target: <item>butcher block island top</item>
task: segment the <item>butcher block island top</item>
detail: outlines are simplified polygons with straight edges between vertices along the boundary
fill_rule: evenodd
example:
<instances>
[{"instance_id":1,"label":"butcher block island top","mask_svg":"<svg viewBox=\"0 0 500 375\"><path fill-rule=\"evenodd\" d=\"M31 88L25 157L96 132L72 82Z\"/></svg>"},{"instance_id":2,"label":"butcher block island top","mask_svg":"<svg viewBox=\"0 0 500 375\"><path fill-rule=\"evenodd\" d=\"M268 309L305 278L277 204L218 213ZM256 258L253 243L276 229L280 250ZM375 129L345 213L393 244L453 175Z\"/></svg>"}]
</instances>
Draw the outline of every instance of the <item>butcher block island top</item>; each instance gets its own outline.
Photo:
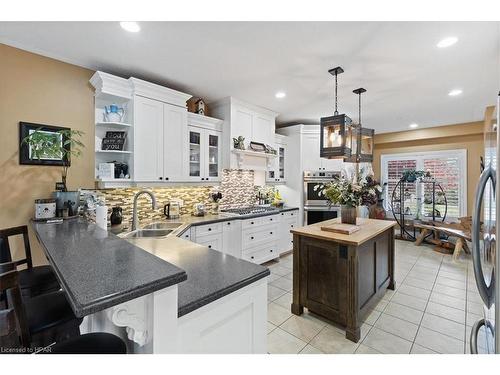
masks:
<instances>
[{"instance_id":1,"label":"butcher block island top","mask_svg":"<svg viewBox=\"0 0 500 375\"><path fill-rule=\"evenodd\" d=\"M383 232L397 225L395 221L371 219L365 218L357 218L357 223L355 224L361 228L359 230L351 234L344 234L323 230L321 228L329 225L342 223L339 218L329 220L290 230L292 233L314 238L334 241L342 244L358 246L371 239Z\"/></svg>"},{"instance_id":2,"label":"butcher block island top","mask_svg":"<svg viewBox=\"0 0 500 375\"><path fill-rule=\"evenodd\" d=\"M392 221L358 218L357 223L359 230L350 234L343 234L320 229L324 227L340 223L339 219L328 220L292 230L293 236L293 300L290 311L296 315L302 315L304 306L311 311L345 327L347 338L357 343L360 338L360 326L363 318L369 314L388 289L395 289L394 272L394 227L397 223Z\"/></svg>"}]
</instances>

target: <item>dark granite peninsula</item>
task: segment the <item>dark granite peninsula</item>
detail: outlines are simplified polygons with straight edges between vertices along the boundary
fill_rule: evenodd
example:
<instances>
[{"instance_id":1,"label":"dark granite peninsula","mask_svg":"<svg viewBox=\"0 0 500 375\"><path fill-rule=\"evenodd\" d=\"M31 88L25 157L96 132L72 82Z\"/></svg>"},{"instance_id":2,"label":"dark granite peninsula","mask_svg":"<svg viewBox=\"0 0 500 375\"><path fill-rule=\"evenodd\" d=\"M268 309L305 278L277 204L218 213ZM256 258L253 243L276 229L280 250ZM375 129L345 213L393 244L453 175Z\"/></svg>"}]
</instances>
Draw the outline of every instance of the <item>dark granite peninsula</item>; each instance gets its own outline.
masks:
<instances>
[{"instance_id":1,"label":"dark granite peninsula","mask_svg":"<svg viewBox=\"0 0 500 375\"><path fill-rule=\"evenodd\" d=\"M86 317L81 327L82 332L107 331L118 335L127 341L129 351L139 353L265 353L267 349L267 283L268 269L179 238L174 235L163 238L151 238L123 239L82 220L68 220L61 224L31 224L59 280L76 315Z\"/></svg>"},{"instance_id":2,"label":"dark granite peninsula","mask_svg":"<svg viewBox=\"0 0 500 375\"><path fill-rule=\"evenodd\" d=\"M185 271L94 225L81 220L67 220L60 224L32 223L33 228L58 279L76 316L81 317L179 283L187 279Z\"/></svg>"}]
</instances>

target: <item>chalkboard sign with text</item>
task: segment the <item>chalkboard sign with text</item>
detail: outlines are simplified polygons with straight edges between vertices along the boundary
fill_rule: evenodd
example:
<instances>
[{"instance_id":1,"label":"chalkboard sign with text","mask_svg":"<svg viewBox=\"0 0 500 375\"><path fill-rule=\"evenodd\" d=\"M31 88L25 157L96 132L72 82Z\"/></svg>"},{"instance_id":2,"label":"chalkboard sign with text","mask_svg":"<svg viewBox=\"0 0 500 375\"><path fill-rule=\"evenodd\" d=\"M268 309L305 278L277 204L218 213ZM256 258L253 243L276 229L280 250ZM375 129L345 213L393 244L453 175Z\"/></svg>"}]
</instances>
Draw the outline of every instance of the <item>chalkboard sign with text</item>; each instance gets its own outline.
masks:
<instances>
[{"instance_id":1,"label":"chalkboard sign with text","mask_svg":"<svg viewBox=\"0 0 500 375\"><path fill-rule=\"evenodd\" d=\"M104 138L110 138L125 139L126 136L126 132L124 131L107 131L106 133L106 137Z\"/></svg>"},{"instance_id":2,"label":"chalkboard sign with text","mask_svg":"<svg viewBox=\"0 0 500 375\"><path fill-rule=\"evenodd\" d=\"M125 138L104 138L102 141L102 150L104 150L123 151L125 142Z\"/></svg>"}]
</instances>

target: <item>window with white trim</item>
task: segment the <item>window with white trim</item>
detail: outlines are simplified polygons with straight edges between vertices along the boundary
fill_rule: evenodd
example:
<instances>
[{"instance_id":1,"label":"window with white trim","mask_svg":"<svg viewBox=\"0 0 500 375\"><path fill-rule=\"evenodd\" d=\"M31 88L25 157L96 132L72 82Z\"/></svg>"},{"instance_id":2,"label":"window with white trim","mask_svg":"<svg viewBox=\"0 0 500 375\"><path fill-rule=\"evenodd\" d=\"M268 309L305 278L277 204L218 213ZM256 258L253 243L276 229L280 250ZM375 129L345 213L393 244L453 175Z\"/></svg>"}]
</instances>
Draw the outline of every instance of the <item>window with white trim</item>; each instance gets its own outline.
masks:
<instances>
[{"instance_id":1,"label":"window with white trim","mask_svg":"<svg viewBox=\"0 0 500 375\"><path fill-rule=\"evenodd\" d=\"M404 170L409 170L413 169L418 170L429 171L432 177L436 179L442 187L445 193L447 202L447 217L452 218L456 218L467 215L467 153L465 149L455 150L393 154L386 154L381 156L381 177L382 183L387 183L384 206L390 210L391 198L393 191L401 177ZM417 192L411 190L415 190L416 184L409 184L409 190L405 190L405 195L412 196L416 196ZM412 212L416 211L416 200L409 200L409 203L404 205ZM426 211L425 202L422 210Z\"/></svg>"}]
</instances>

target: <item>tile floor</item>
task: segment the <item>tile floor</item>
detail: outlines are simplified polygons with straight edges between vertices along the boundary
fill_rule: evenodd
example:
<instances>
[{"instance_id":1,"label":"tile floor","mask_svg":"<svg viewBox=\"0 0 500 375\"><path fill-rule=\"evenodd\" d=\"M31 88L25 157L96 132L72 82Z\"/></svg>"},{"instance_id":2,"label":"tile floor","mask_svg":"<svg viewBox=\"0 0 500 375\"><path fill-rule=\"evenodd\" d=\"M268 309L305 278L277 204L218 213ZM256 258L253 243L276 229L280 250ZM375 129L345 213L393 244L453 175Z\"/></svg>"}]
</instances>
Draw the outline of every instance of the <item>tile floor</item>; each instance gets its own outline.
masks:
<instances>
[{"instance_id":1,"label":"tile floor","mask_svg":"<svg viewBox=\"0 0 500 375\"><path fill-rule=\"evenodd\" d=\"M453 261L451 256L439 254L426 245L416 247L412 242L396 241L396 291L388 290L383 298L365 319L361 327L361 339L357 344L346 339L343 329L330 323L326 320L306 311L301 317L292 315L290 311L292 283L292 254L286 255L276 262L266 264L271 270L268 287L268 351L272 354L284 353L293 354L297 353L312 354L320 353L337 354L375 354L386 353L417 354L440 353L461 354L469 352L469 336L472 325L480 318L482 304L475 283L470 256L463 256L457 261Z\"/></svg>"}]
</instances>

